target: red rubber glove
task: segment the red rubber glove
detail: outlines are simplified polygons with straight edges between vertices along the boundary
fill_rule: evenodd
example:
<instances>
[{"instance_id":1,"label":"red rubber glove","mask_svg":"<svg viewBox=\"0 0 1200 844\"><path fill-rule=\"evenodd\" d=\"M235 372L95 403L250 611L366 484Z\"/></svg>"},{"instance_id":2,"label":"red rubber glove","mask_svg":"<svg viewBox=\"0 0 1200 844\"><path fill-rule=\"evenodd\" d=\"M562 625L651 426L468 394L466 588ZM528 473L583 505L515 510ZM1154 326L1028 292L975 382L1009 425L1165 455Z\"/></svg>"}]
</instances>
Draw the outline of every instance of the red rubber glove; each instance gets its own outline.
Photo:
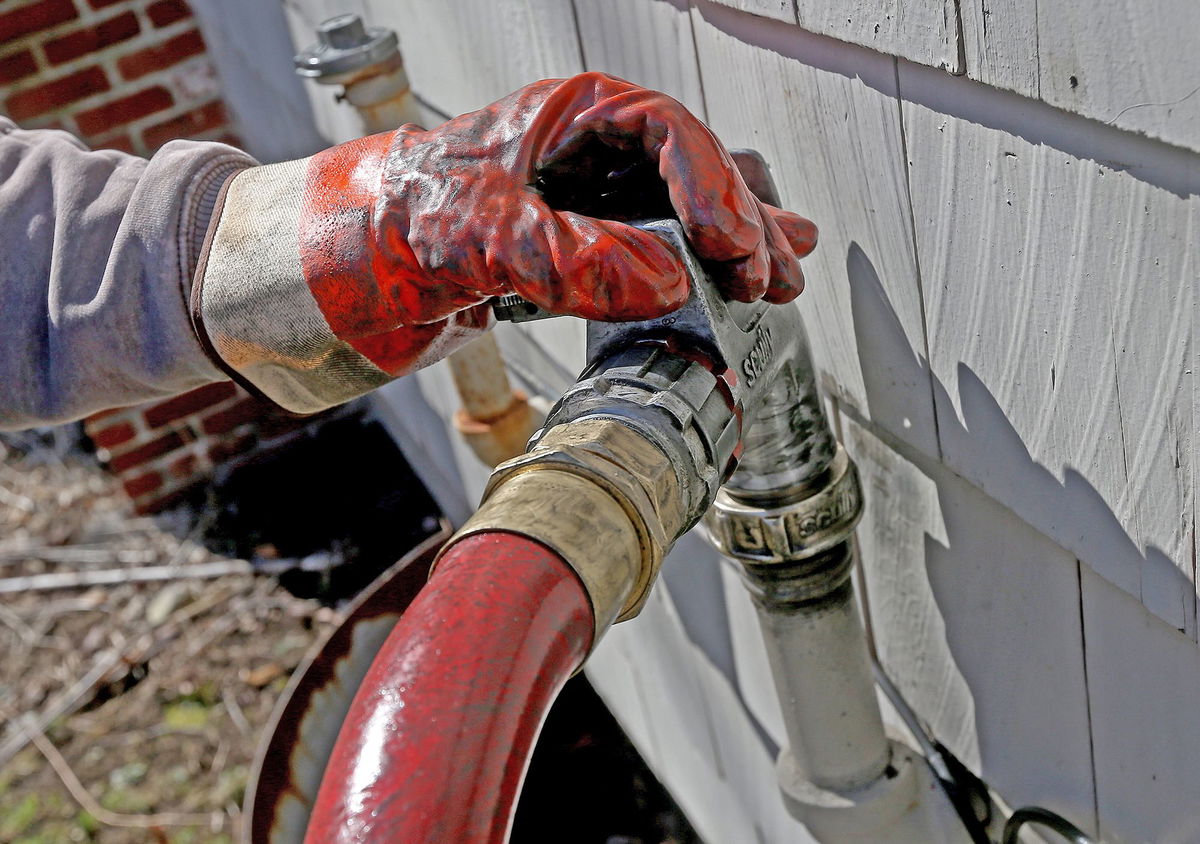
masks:
<instances>
[{"instance_id":1,"label":"red rubber glove","mask_svg":"<svg viewBox=\"0 0 1200 844\"><path fill-rule=\"evenodd\" d=\"M609 321L651 318L672 311L687 299L687 276L677 256L657 237L616 220L586 216L581 210L626 219L677 214L697 254L710 261L727 295L742 300L791 301L804 287L798 260L815 246L816 228L804 218L763 205L749 192L720 142L675 99L602 74L588 73L570 79L536 82L487 107L426 132L413 125L332 148L308 159L246 170L230 179L214 218L192 296L198 332L219 360L274 401L297 412L313 412L353 397L442 357L489 326L488 297L515 292L550 311Z\"/></svg>"}]
</instances>

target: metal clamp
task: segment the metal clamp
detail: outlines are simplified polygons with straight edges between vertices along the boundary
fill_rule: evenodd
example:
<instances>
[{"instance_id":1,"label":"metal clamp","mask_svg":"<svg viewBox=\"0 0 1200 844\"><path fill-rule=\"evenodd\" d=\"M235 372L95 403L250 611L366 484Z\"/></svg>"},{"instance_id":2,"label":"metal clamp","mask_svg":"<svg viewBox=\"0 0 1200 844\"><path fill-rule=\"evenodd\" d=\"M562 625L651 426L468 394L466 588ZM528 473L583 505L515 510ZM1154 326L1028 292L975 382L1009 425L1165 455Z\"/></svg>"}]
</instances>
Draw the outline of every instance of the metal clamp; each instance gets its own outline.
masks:
<instances>
[{"instance_id":1,"label":"metal clamp","mask_svg":"<svg viewBox=\"0 0 1200 844\"><path fill-rule=\"evenodd\" d=\"M815 556L849 539L862 514L863 502L858 472L840 445L829 468L828 483L808 496L790 502L773 505L758 505L736 498L726 489L721 490L706 517L706 525L718 550L732 558L758 565L785 564Z\"/></svg>"}]
</instances>

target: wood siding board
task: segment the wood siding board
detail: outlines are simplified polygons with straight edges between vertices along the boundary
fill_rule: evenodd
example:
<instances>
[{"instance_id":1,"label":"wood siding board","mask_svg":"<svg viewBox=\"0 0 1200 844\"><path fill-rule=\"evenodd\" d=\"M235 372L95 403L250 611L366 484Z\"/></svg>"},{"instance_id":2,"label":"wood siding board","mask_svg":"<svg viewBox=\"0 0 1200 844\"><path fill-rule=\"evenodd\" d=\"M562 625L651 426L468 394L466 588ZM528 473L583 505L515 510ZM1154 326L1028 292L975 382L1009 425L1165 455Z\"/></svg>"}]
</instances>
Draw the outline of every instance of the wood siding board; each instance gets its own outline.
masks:
<instances>
[{"instance_id":1,"label":"wood siding board","mask_svg":"<svg viewBox=\"0 0 1200 844\"><path fill-rule=\"evenodd\" d=\"M1200 777L1200 732L1197 728L1194 701L1200 698L1200 652L1193 641L1160 621L1137 602L1083 567L1081 573L1086 651L1101 837L1106 841L1188 842L1200 840L1200 815L1196 810L1196 784Z\"/></svg>"},{"instance_id":2,"label":"wood siding board","mask_svg":"<svg viewBox=\"0 0 1200 844\"><path fill-rule=\"evenodd\" d=\"M623 724L631 703L626 678L632 677L637 697L644 701L639 711L630 712L631 737L649 742L652 749L646 756L647 763L674 795L705 841L761 841L767 844L811 841L801 826L788 819L775 789L773 763L724 678L687 637L666 584L659 581L639 618L612 628L589 663L588 675ZM772 783L768 793L777 803L772 808L755 792ZM646 648L646 641L656 642L656 648Z\"/></svg>"},{"instance_id":3,"label":"wood siding board","mask_svg":"<svg viewBox=\"0 0 1200 844\"><path fill-rule=\"evenodd\" d=\"M415 92L443 112L454 115L482 107L531 82L546 78L570 76L583 70L572 5L561 0L460 0L439 5L435 13L424 0L365 0L368 24L394 28L399 36L406 67Z\"/></svg>"},{"instance_id":4,"label":"wood siding board","mask_svg":"<svg viewBox=\"0 0 1200 844\"><path fill-rule=\"evenodd\" d=\"M1159 0L1151 5L1137 0L1113 0L1103 3L1078 3L1073 0L1037 0L1037 18L1041 97L1049 104L1192 150L1200 150L1200 79L1196 57L1195 38L1200 29L1200 9L1193 0Z\"/></svg>"},{"instance_id":5,"label":"wood siding board","mask_svg":"<svg viewBox=\"0 0 1200 844\"><path fill-rule=\"evenodd\" d=\"M818 366L840 398L925 453L938 454L928 372L924 360L925 340L905 175L893 60L875 53L706 4L692 9L709 123L727 145L758 148L770 163L786 207L812 218L821 230L820 244L804 265L808 285L800 300Z\"/></svg>"},{"instance_id":6,"label":"wood siding board","mask_svg":"<svg viewBox=\"0 0 1200 844\"><path fill-rule=\"evenodd\" d=\"M968 77L992 86L1009 90L1031 98L1039 98L1039 64L1037 30L1037 0L960 0L964 46L965 72Z\"/></svg>"},{"instance_id":7,"label":"wood siding board","mask_svg":"<svg viewBox=\"0 0 1200 844\"><path fill-rule=\"evenodd\" d=\"M704 107L687 0L574 0L577 14L579 33L586 68L610 73L640 85L667 93L682 103L694 113L703 117Z\"/></svg>"},{"instance_id":8,"label":"wood siding board","mask_svg":"<svg viewBox=\"0 0 1200 844\"><path fill-rule=\"evenodd\" d=\"M1112 297L1116 310L1113 321L1122 445L1129 477L1114 510L1122 523L1133 523L1142 556L1141 600L1156 615L1195 640L1196 595L1192 559L1193 481L1189 457L1194 445L1191 368L1196 279L1190 245L1197 243L1189 218L1195 204L1126 177L1093 168L1094 177L1113 189L1112 201L1097 205L1097 213L1107 213L1112 219L1113 236L1103 244L1109 251L1096 256L1113 290Z\"/></svg>"},{"instance_id":9,"label":"wood siding board","mask_svg":"<svg viewBox=\"0 0 1200 844\"><path fill-rule=\"evenodd\" d=\"M797 22L796 0L714 0L714 2L736 10L793 24Z\"/></svg>"},{"instance_id":10,"label":"wood siding board","mask_svg":"<svg viewBox=\"0 0 1200 844\"><path fill-rule=\"evenodd\" d=\"M1200 458L1197 454L1197 432L1200 428L1200 377L1197 373L1200 365L1200 296L1193 285L1192 292L1192 341L1188 372L1191 377L1192 391L1192 446L1189 454L1191 469L1191 571L1193 584L1200 580L1200 573L1197 569L1197 559L1200 548L1200 533L1197 529L1197 479L1200 468ZM1200 243L1200 200L1193 195L1189 204L1189 242L1193 244ZM1195 249L1189 248L1187 252L1187 267L1185 271L1185 279L1200 279L1200 259L1196 258ZM1196 603L1197 620L1194 627L1200 631L1200 598Z\"/></svg>"},{"instance_id":11,"label":"wood siding board","mask_svg":"<svg viewBox=\"0 0 1200 844\"><path fill-rule=\"evenodd\" d=\"M960 30L955 0L934 0L930 2L914 3L897 0L859 0L849 3L831 2L827 0L797 0L797 22L804 29L953 73L961 73L964 69L960 54Z\"/></svg>"},{"instance_id":12,"label":"wood siding board","mask_svg":"<svg viewBox=\"0 0 1200 844\"><path fill-rule=\"evenodd\" d=\"M888 674L939 739L1013 805L1041 804L1074 818L1090 819L1093 797L1076 559L940 464L921 458L914 464L854 420L845 417L847 447L862 471L867 508L858 533L877 649Z\"/></svg>"},{"instance_id":13,"label":"wood siding board","mask_svg":"<svg viewBox=\"0 0 1200 844\"><path fill-rule=\"evenodd\" d=\"M1178 627L1194 630L1192 580L1181 516L1190 500L1190 482L1165 466L1161 447L1191 441L1181 360L1190 339L1182 321L1191 295L1184 278L1187 197L1107 165L905 100L904 119L912 185L917 245L923 271L939 431L946 462L1127 592L1142 597L1145 578L1152 608ZM927 100L922 76L900 67L901 90ZM1142 351L1124 340L1150 327L1156 335Z\"/></svg>"}]
</instances>

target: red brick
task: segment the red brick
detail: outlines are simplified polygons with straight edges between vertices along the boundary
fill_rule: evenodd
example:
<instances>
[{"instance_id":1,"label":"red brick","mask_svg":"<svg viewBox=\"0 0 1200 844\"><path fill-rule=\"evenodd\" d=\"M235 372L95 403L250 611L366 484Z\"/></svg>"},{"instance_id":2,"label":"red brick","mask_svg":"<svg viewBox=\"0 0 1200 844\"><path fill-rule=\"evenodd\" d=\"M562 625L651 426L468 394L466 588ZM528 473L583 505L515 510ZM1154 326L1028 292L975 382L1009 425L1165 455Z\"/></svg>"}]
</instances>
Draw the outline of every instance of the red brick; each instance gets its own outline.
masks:
<instances>
[{"instance_id":1,"label":"red brick","mask_svg":"<svg viewBox=\"0 0 1200 844\"><path fill-rule=\"evenodd\" d=\"M94 108L80 112L75 115L76 123L84 134L91 135L101 133L170 107L173 103L173 97L167 89L161 86L154 86Z\"/></svg>"},{"instance_id":2,"label":"red brick","mask_svg":"<svg viewBox=\"0 0 1200 844\"><path fill-rule=\"evenodd\" d=\"M76 18L78 14L71 0L40 0L0 14L0 43L6 43L22 36L45 29Z\"/></svg>"},{"instance_id":3,"label":"red brick","mask_svg":"<svg viewBox=\"0 0 1200 844\"><path fill-rule=\"evenodd\" d=\"M131 12L125 12L93 26L77 29L63 36L47 41L43 46L44 51L51 64L61 64L86 54L98 51L136 36L140 31L140 25L135 14Z\"/></svg>"},{"instance_id":4,"label":"red brick","mask_svg":"<svg viewBox=\"0 0 1200 844\"><path fill-rule=\"evenodd\" d=\"M37 64L30 50L23 50L0 59L0 84L9 84L32 74L37 71Z\"/></svg>"},{"instance_id":5,"label":"red brick","mask_svg":"<svg viewBox=\"0 0 1200 844\"><path fill-rule=\"evenodd\" d=\"M187 4L181 0L159 0L147 7L147 13L155 26L162 27L191 16L191 12Z\"/></svg>"},{"instance_id":6,"label":"red brick","mask_svg":"<svg viewBox=\"0 0 1200 844\"><path fill-rule=\"evenodd\" d=\"M193 454L188 454L172 462L169 466L167 471L171 477L178 479L190 478L196 471L198 460L197 456Z\"/></svg>"},{"instance_id":7,"label":"red brick","mask_svg":"<svg viewBox=\"0 0 1200 844\"><path fill-rule=\"evenodd\" d=\"M208 448L208 457L213 464L220 465L233 458L246 453L255 445L257 439L254 433L249 433L230 439L222 439Z\"/></svg>"},{"instance_id":8,"label":"red brick","mask_svg":"<svg viewBox=\"0 0 1200 844\"><path fill-rule=\"evenodd\" d=\"M136 434L136 430L129 421L121 421L114 425L90 433L90 438L97 447L110 449L132 440Z\"/></svg>"},{"instance_id":9,"label":"red brick","mask_svg":"<svg viewBox=\"0 0 1200 844\"><path fill-rule=\"evenodd\" d=\"M223 434L229 432L242 425L256 421L264 412L264 408L261 402L252 398L246 398L229 408L211 415L204 419L203 428L205 433L211 435Z\"/></svg>"},{"instance_id":10,"label":"red brick","mask_svg":"<svg viewBox=\"0 0 1200 844\"><path fill-rule=\"evenodd\" d=\"M223 102L214 101L163 123L148 128L143 131L143 140L147 147L155 149L173 139L191 137L205 131L219 127L227 122L227 117Z\"/></svg>"},{"instance_id":11,"label":"red brick","mask_svg":"<svg viewBox=\"0 0 1200 844\"><path fill-rule=\"evenodd\" d=\"M184 439L176 432L172 432L114 458L110 462L110 466L113 471L120 473L184 445Z\"/></svg>"},{"instance_id":12,"label":"red brick","mask_svg":"<svg viewBox=\"0 0 1200 844\"><path fill-rule=\"evenodd\" d=\"M95 149L111 149L133 154L135 153L132 137L127 133L123 133L100 140L91 140L91 146Z\"/></svg>"},{"instance_id":13,"label":"red brick","mask_svg":"<svg viewBox=\"0 0 1200 844\"><path fill-rule=\"evenodd\" d=\"M128 0L89 0L89 5L94 9L101 9L120 3L128 2Z\"/></svg>"},{"instance_id":14,"label":"red brick","mask_svg":"<svg viewBox=\"0 0 1200 844\"><path fill-rule=\"evenodd\" d=\"M77 71L66 76L11 95L5 102L7 114L15 120L19 121L59 109L67 105L96 93L106 91L110 88L106 75L101 68L95 66Z\"/></svg>"},{"instance_id":15,"label":"red brick","mask_svg":"<svg viewBox=\"0 0 1200 844\"><path fill-rule=\"evenodd\" d=\"M202 37L198 30L191 30L159 44L145 48L121 57L116 61L123 77L128 80L134 80L149 73L169 67L186 58L204 51L205 45Z\"/></svg>"},{"instance_id":16,"label":"red brick","mask_svg":"<svg viewBox=\"0 0 1200 844\"><path fill-rule=\"evenodd\" d=\"M201 411L234 396L237 392L236 386L231 382L219 382L193 390L146 409L143 414L146 422L151 428L159 427L188 415Z\"/></svg>"},{"instance_id":17,"label":"red brick","mask_svg":"<svg viewBox=\"0 0 1200 844\"><path fill-rule=\"evenodd\" d=\"M127 495L134 498L153 492L161 488L163 484L163 477L157 472L152 472L124 481L122 485Z\"/></svg>"}]
</instances>

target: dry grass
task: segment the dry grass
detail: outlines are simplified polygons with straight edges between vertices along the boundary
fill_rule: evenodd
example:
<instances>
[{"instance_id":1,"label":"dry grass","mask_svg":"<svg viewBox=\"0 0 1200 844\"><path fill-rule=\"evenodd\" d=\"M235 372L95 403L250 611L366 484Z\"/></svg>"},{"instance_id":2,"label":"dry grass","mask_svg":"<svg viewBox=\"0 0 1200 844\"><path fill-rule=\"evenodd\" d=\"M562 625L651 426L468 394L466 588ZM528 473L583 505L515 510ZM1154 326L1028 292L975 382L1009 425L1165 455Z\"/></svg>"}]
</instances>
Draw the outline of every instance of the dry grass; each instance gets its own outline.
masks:
<instances>
[{"instance_id":1,"label":"dry grass","mask_svg":"<svg viewBox=\"0 0 1200 844\"><path fill-rule=\"evenodd\" d=\"M134 518L117 484L85 456L67 449L61 442L24 436L0 439L0 654L0 842L213 842L238 840L240 807L255 747L281 689L309 646L337 620L334 612L284 592L273 579L244 572L197 579L188 575L222 559L188 538L181 539L146 518ZM89 587L97 572L127 571L132 575L166 565L178 568L178 577L160 581ZM61 573L56 582L79 580L81 585L4 594L4 584L28 585L14 578Z\"/></svg>"}]
</instances>

